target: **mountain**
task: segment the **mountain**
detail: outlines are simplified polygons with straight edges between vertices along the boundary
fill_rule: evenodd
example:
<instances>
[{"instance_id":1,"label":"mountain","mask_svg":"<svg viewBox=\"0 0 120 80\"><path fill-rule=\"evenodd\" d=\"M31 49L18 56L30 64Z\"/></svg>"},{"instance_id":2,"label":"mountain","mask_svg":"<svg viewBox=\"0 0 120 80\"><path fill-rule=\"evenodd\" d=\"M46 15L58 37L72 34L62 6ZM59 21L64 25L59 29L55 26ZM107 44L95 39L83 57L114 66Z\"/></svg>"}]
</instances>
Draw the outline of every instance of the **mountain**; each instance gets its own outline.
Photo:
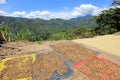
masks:
<instances>
[{"instance_id":1,"label":"mountain","mask_svg":"<svg viewBox=\"0 0 120 80\"><path fill-rule=\"evenodd\" d=\"M94 16L88 15L87 16L75 18L69 19L71 20L56 19L47 20L39 19L30 19L24 18L14 17L10 17L0 16L0 24L4 23L5 24L10 27L10 28L12 31L12 32L16 33L18 32L25 27L26 27L31 30L34 34L35 35L37 35L37 37L43 37L41 38L46 39L49 37L45 37L51 35L52 33L63 32L70 30L73 30L79 27L95 27Z\"/></svg>"}]
</instances>

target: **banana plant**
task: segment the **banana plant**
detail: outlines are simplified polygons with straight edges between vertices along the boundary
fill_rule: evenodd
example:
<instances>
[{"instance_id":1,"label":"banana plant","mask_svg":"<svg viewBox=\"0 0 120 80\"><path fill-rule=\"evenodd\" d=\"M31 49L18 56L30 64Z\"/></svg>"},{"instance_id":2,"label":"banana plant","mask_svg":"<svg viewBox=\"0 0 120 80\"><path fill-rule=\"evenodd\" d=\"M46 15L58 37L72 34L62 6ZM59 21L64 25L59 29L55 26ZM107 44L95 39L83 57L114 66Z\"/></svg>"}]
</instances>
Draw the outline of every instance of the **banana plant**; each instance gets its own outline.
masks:
<instances>
[{"instance_id":1,"label":"banana plant","mask_svg":"<svg viewBox=\"0 0 120 80\"><path fill-rule=\"evenodd\" d=\"M9 42L10 40L10 31L9 33L10 29L7 25L5 25L1 24L0 27L0 40L3 41Z\"/></svg>"}]
</instances>

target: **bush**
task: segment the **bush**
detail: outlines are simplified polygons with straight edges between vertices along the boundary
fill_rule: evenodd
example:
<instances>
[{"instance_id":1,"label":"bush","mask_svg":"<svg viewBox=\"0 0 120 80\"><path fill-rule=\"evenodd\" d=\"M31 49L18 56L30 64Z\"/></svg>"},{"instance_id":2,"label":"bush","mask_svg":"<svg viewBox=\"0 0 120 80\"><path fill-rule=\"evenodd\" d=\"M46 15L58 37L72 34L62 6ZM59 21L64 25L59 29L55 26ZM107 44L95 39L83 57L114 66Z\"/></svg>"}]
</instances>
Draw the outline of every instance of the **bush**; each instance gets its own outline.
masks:
<instances>
[{"instance_id":1,"label":"bush","mask_svg":"<svg viewBox=\"0 0 120 80\"><path fill-rule=\"evenodd\" d=\"M58 32L60 33L55 33L51 34L49 39L52 40L71 40L72 38L72 34L67 32Z\"/></svg>"},{"instance_id":2,"label":"bush","mask_svg":"<svg viewBox=\"0 0 120 80\"><path fill-rule=\"evenodd\" d=\"M24 27L24 28L15 34L14 35L13 33L14 37L13 36L14 40L31 40L29 39L33 36L31 36L31 32L28 28Z\"/></svg>"},{"instance_id":3,"label":"bush","mask_svg":"<svg viewBox=\"0 0 120 80\"><path fill-rule=\"evenodd\" d=\"M10 41L10 29L7 25L1 24L0 27L0 40L5 41Z\"/></svg>"},{"instance_id":4,"label":"bush","mask_svg":"<svg viewBox=\"0 0 120 80\"><path fill-rule=\"evenodd\" d=\"M81 27L77 28L77 29L73 31L73 38L75 39L78 38L76 39L83 38L87 38L95 36L94 35L94 34L91 29L83 27Z\"/></svg>"},{"instance_id":5,"label":"bush","mask_svg":"<svg viewBox=\"0 0 120 80\"><path fill-rule=\"evenodd\" d=\"M111 34L117 31L115 28L112 28L108 25L104 26L106 27L96 27L94 30L96 34L96 35L100 35Z\"/></svg>"}]
</instances>

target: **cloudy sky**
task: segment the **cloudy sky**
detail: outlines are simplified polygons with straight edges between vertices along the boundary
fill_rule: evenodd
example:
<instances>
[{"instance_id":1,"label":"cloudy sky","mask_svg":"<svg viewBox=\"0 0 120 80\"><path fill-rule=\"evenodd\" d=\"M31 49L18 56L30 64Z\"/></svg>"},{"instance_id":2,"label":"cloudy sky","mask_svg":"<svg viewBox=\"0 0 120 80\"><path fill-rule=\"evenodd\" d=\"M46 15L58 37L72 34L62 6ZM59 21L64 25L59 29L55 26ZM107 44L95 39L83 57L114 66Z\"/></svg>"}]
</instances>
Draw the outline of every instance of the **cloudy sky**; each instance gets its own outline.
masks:
<instances>
[{"instance_id":1,"label":"cloudy sky","mask_svg":"<svg viewBox=\"0 0 120 80\"><path fill-rule=\"evenodd\" d=\"M113 0L0 0L0 16L7 16L18 17L33 18L37 18L46 19L46 20L58 18L65 19L69 19L78 17L87 15L89 14L94 15L98 15L101 10L102 12L102 10L110 8L110 4L111 4Z\"/></svg>"}]
</instances>

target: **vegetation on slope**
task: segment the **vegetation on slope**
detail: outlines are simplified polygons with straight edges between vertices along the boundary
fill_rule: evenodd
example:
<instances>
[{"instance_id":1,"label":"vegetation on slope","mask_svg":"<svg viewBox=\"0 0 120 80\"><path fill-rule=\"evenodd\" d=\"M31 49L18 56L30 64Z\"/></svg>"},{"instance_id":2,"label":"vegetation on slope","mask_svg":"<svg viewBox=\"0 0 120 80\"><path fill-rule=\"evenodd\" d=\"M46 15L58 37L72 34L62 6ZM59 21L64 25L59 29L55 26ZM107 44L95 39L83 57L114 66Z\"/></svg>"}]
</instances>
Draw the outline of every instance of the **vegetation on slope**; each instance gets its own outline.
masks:
<instances>
[{"instance_id":1,"label":"vegetation on slope","mask_svg":"<svg viewBox=\"0 0 120 80\"><path fill-rule=\"evenodd\" d=\"M76 34L74 30L76 30L76 28L79 28L83 26L87 29L88 28L92 27L96 25L94 21L93 20L93 16L89 15L88 16L76 18L70 20L54 19L50 20L34 19L18 18L10 17L6 17L0 16L0 22L2 25L6 25L9 26L9 30L10 38L11 41L20 40L38 41L41 40L58 40L67 39L71 39L76 38L72 35L74 34L74 35ZM1 26L0 29L2 28Z\"/></svg>"}]
</instances>

